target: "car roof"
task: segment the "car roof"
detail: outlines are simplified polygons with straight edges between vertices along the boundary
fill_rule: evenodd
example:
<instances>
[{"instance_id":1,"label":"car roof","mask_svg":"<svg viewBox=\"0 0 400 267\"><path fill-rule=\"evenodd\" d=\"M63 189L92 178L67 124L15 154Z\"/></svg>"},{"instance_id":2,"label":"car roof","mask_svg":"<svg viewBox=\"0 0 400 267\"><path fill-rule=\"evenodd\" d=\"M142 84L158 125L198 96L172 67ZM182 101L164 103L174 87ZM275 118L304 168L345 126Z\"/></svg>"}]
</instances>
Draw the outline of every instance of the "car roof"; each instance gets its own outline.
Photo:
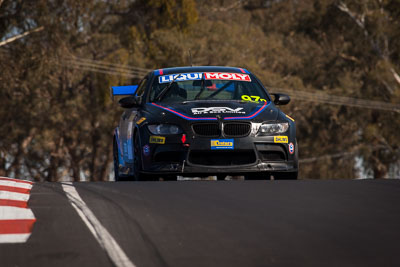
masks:
<instances>
[{"instance_id":1,"label":"car roof","mask_svg":"<svg viewBox=\"0 0 400 267\"><path fill-rule=\"evenodd\" d=\"M249 73L247 74L251 73L245 69L236 67L214 66L186 66L182 67L178 67L166 68L155 70L154 69L154 74L157 75L162 75L180 73L202 72L220 72L241 73Z\"/></svg>"}]
</instances>

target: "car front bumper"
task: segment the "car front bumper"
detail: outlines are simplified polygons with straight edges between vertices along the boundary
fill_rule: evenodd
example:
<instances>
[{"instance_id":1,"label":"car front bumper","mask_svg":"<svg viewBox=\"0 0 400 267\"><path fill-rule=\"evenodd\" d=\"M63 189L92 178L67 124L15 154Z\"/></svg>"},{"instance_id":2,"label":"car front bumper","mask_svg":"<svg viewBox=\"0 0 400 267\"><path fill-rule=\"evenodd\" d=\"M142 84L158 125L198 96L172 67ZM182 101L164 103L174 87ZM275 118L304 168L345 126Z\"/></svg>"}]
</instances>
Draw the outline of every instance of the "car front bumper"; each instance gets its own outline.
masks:
<instances>
[{"instance_id":1,"label":"car front bumper","mask_svg":"<svg viewBox=\"0 0 400 267\"><path fill-rule=\"evenodd\" d=\"M297 167L293 161L291 162L258 162L255 164L250 165L230 166L214 166L192 165L190 163L186 164L186 162L178 163L156 163L152 164L149 168L143 171L143 173L148 174L155 174L159 175L166 174L188 176L201 176L215 174L215 175L220 174L238 175L247 173L258 172L293 172L297 171Z\"/></svg>"},{"instance_id":2,"label":"car front bumper","mask_svg":"<svg viewBox=\"0 0 400 267\"><path fill-rule=\"evenodd\" d=\"M263 137L252 137L238 138L234 139L234 149L222 150L212 150L210 147L211 138L197 138L188 142L183 144L179 139L167 139L165 144L147 144L150 148L150 153L142 156L142 173L148 174L161 175L203 176L215 174L239 175L248 173L261 172L295 172L298 170L297 157L294 153L290 153L288 147L289 143L296 141L291 139L288 143L274 143L274 136L265 136Z\"/></svg>"}]
</instances>

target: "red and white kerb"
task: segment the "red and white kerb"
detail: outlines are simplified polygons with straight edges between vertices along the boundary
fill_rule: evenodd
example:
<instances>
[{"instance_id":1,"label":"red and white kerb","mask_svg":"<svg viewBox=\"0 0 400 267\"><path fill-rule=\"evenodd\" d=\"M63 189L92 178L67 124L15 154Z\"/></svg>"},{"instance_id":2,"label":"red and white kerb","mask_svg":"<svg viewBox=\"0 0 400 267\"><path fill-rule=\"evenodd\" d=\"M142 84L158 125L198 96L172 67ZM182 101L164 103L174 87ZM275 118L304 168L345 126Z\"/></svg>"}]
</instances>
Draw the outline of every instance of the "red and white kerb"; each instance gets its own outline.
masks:
<instances>
[{"instance_id":1,"label":"red and white kerb","mask_svg":"<svg viewBox=\"0 0 400 267\"><path fill-rule=\"evenodd\" d=\"M29 199L31 190L33 183L29 181L0 177L0 243L25 243L31 234L33 226L36 220L32 211L26 206Z\"/></svg>"}]
</instances>

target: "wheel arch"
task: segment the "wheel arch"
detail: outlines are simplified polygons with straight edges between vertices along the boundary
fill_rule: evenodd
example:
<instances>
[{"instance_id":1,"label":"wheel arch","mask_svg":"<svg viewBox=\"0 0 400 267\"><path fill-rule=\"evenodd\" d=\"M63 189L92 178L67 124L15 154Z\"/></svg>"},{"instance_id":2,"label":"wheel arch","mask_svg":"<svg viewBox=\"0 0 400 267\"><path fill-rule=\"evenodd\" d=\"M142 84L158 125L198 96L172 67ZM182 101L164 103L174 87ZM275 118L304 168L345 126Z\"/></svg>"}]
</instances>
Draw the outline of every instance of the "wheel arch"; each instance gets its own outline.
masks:
<instances>
[{"instance_id":1,"label":"wheel arch","mask_svg":"<svg viewBox=\"0 0 400 267\"><path fill-rule=\"evenodd\" d=\"M121 147L121 146L119 138L119 127L116 127L114 131L113 139L113 143L115 142L117 149L118 160L121 165L125 165L125 161L124 163Z\"/></svg>"}]
</instances>

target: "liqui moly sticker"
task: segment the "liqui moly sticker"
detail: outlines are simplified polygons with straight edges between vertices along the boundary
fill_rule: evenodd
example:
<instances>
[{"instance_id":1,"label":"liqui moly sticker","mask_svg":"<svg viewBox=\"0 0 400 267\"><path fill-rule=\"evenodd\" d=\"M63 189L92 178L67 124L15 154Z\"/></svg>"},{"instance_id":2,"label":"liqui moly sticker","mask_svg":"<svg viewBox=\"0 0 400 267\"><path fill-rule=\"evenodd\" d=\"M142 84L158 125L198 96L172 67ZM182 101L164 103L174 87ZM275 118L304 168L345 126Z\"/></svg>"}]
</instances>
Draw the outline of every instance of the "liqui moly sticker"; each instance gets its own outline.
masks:
<instances>
[{"instance_id":1,"label":"liqui moly sticker","mask_svg":"<svg viewBox=\"0 0 400 267\"><path fill-rule=\"evenodd\" d=\"M251 82L251 79L249 75L248 74L234 73L224 73L214 72L210 72L208 73L204 73L206 81L207 80L227 80L244 81Z\"/></svg>"},{"instance_id":2,"label":"liqui moly sticker","mask_svg":"<svg viewBox=\"0 0 400 267\"><path fill-rule=\"evenodd\" d=\"M180 74L175 74L159 76L159 82L160 84L165 83L169 83L173 81L175 78L175 81L180 81L197 80L201 80L202 78L202 73L182 73Z\"/></svg>"},{"instance_id":3,"label":"liqui moly sticker","mask_svg":"<svg viewBox=\"0 0 400 267\"><path fill-rule=\"evenodd\" d=\"M293 154L294 152L294 147L293 143L290 143L288 146L290 154Z\"/></svg>"}]
</instances>

